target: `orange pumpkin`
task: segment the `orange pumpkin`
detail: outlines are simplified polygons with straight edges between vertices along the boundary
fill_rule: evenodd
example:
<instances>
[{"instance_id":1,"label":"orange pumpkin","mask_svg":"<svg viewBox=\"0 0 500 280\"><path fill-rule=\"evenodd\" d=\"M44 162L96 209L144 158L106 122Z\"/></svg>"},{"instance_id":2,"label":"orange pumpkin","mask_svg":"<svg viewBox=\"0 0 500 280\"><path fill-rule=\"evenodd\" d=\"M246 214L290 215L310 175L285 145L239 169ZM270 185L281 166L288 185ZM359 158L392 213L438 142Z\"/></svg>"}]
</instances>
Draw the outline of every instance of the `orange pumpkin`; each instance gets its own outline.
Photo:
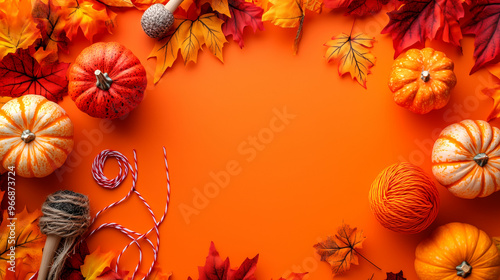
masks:
<instances>
[{"instance_id":1,"label":"orange pumpkin","mask_svg":"<svg viewBox=\"0 0 500 280\"><path fill-rule=\"evenodd\" d=\"M399 56L394 62L390 76L389 83L389 87L393 94L394 101L399 105L406 108L415 113L424 114L429 112L434 109L439 109L445 106L448 102L450 98L450 91L456 84L456 77L453 71L454 67L454 62L443 53L430 48L425 48L421 50L415 49L411 49Z\"/></svg>"},{"instance_id":2,"label":"orange pumpkin","mask_svg":"<svg viewBox=\"0 0 500 280\"><path fill-rule=\"evenodd\" d=\"M46 99L45 97L36 95L26 95L8 101L0 110L0 165L5 169L14 166L16 175L24 177L45 177L61 166L65 161L72 149L74 144L73 135L73 124L63 109L57 104Z\"/></svg>"},{"instance_id":3,"label":"orange pumpkin","mask_svg":"<svg viewBox=\"0 0 500 280\"><path fill-rule=\"evenodd\" d=\"M466 278L468 280L498 280L500 276L500 256L499 251L489 236L483 231L471 225L462 223L449 223L438 228L432 233L430 237L424 240L417 246L416 250L415 269L418 277L422 280L462 280Z\"/></svg>"},{"instance_id":4,"label":"orange pumpkin","mask_svg":"<svg viewBox=\"0 0 500 280\"><path fill-rule=\"evenodd\" d=\"M450 125L443 130L434 145L432 153L432 171L435 177L440 184L448 188L449 191L458 197L471 199L478 197L485 197L500 189L500 129L491 126L488 122L477 120L479 121L466 120Z\"/></svg>"}]
</instances>

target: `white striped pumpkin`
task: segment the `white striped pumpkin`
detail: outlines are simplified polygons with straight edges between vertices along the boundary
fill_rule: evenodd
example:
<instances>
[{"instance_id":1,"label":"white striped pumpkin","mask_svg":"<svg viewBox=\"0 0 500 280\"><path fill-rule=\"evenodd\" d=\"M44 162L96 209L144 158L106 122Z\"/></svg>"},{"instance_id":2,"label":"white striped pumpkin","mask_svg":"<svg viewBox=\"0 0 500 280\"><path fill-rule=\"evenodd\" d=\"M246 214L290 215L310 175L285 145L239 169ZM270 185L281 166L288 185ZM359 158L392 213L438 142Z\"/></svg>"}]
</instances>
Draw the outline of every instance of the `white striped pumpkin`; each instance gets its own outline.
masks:
<instances>
[{"instance_id":1,"label":"white striped pumpkin","mask_svg":"<svg viewBox=\"0 0 500 280\"><path fill-rule=\"evenodd\" d=\"M479 120L465 120L446 127L441 133L434 145L432 153L432 171L435 177L440 184L448 188L451 193L459 197L470 199L478 197L486 197L500 189L500 129L493 127L487 122Z\"/></svg>"},{"instance_id":2,"label":"white striped pumpkin","mask_svg":"<svg viewBox=\"0 0 500 280\"><path fill-rule=\"evenodd\" d=\"M45 177L61 166L66 161L68 154L72 151L74 143L73 136L73 125L66 113L59 105L46 99L45 97L37 95L26 95L11 100L4 104L0 110L0 164L2 168L7 169L12 166L15 168L16 175L23 177Z\"/></svg>"}]
</instances>

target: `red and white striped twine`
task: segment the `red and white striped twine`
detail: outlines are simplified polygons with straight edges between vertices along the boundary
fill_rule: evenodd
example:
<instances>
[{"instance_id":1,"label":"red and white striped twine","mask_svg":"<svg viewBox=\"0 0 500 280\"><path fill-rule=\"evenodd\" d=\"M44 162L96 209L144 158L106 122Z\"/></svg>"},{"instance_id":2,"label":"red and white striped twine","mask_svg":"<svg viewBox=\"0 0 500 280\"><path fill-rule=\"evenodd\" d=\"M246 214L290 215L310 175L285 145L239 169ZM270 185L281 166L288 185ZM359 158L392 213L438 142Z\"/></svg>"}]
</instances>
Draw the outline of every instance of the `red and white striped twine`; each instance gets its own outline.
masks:
<instances>
[{"instance_id":1,"label":"red and white striped twine","mask_svg":"<svg viewBox=\"0 0 500 280\"><path fill-rule=\"evenodd\" d=\"M115 271L118 272L121 257L131 245L135 244L139 251L139 259L134 271L131 279L135 278L142 263L143 253L142 248L139 242L143 240L150 245L153 251L153 260L146 275L142 279L146 279L151 273L157 261L160 245L160 239L159 228L165 219L170 201L170 181L166 150L163 146L164 163L165 161L167 184L167 195L165 208L161 219L158 221L151 207L146 200L137 189L138 169L137 151L133 150L134 158L134 168L124 155L119 152L111 150L105 150L95 157L92 167L92 174L97 183L104 188L113 189L119 186L126 178L129 171L132 173L133 180L132 185L128 193L121 199L105 207L96 213L92 221L92 225L98 217L105 211L122 203L129 198L132 194L136 194L137 196L149 211L154 224L148 231L142 234L134 231L119 224L115 223L105 223L100 225L85 236L86 239L100 230L106 228L112 228L117 230L122 233L130 239L130 243L125 246L118 256L116 262ZM103 170L106 160L111 157L117 160L120 169L118 175L113 179L109 179L104 175ZM156 244L148 237L153 231L156 236Z\"/></svg>"}]
</instances>

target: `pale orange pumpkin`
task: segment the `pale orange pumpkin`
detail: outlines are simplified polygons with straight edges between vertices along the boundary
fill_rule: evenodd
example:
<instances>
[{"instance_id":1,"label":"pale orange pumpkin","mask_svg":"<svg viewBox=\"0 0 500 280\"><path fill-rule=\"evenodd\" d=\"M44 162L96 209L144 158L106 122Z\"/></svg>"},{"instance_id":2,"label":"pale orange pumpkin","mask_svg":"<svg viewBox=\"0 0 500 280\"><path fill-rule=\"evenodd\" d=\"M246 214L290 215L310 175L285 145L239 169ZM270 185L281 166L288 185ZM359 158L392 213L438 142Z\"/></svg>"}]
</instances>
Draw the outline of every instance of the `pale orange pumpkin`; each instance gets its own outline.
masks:
<instances>
[{"instance_id":1,"label":"pale orange pumpkin","mask_svg":"<svg viewBox=\"0 0 500 280\"><path fill-rule=\"evenodd\" d=\"M73 135L73 124L64 110L57 104L48 100L44 97L36 95L26 95L8 101L0 110L0 164L4 169L15 168L15 174L24 177L45 177L61 166L65 161L68 155L72 150L74 144Z\"/></svg>"},{"instance_id":2,"label":"pale orange pumpkin","mask_svg":"<svg viewBox=\"0 0 500 280\"><path fill-rule=\"evenodd\" d=\"M428 238L424 240L417 246L415 254L415 270L420 280L498 280L500 276L500 256L499 251L490 237L483 231L471 225L462 223L450 223L437 228Z\"/></svg>"},{"instance_id":3,"label":"pale orange pumpkin","mask_svg":"<svg viewBox=\"0 0 500 280\"><path fill-rule=\"evenodd\" d=\"M446 127L441 133L434 145L432 153L432 171L435 177L440 184L448 188L451 193L459 197L471 199L478 197L485 197L500 189L500 129L491 126L488 122L479 120L475 121L469 120L465 120Z\"/></svg>"},{"instance_id":4,"label":"pale orange pumpkin","mask_svg":"<svg viewBox=\"0 0 500 280\"><path fill-rule=\"evenodd\" d=\"M411 49L401 55L394 61L389 81L389 87L393 94L394 101L399 105L406 108L415 113L424 114L429 112L434 109L439 109L445 106L448 102L450 98L450 91L456 84L456 77L453 71L454 67L454 62L443 53L430 48L425 48L421 50L415 49Z\"/></svg>"}]
</instances>

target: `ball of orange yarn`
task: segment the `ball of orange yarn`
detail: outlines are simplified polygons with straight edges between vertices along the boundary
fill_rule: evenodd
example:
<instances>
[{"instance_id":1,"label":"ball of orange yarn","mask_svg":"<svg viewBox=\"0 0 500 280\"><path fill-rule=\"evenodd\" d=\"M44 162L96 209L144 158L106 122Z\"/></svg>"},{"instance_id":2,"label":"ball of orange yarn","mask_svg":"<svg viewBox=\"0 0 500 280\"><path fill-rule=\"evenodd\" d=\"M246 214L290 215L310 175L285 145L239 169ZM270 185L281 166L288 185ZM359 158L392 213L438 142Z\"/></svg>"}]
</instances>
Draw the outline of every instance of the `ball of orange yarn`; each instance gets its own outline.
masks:
<instances>
[{"instance_id":1,"label":"ball of orange yarn","mask_svg":"<svg viewBox=\"0 0 500 280\"><path fill-rule=\"evenodd\" d=\"M424 171L419 167L409 163L404 162L389 166L379 174L372 184L369 194L370 207L376 218L383 226L396 232L413 234L418 233L426 229L435 219L438 213L440 200L438 191L434 183Z\"/></svg>"}]
</instances>

